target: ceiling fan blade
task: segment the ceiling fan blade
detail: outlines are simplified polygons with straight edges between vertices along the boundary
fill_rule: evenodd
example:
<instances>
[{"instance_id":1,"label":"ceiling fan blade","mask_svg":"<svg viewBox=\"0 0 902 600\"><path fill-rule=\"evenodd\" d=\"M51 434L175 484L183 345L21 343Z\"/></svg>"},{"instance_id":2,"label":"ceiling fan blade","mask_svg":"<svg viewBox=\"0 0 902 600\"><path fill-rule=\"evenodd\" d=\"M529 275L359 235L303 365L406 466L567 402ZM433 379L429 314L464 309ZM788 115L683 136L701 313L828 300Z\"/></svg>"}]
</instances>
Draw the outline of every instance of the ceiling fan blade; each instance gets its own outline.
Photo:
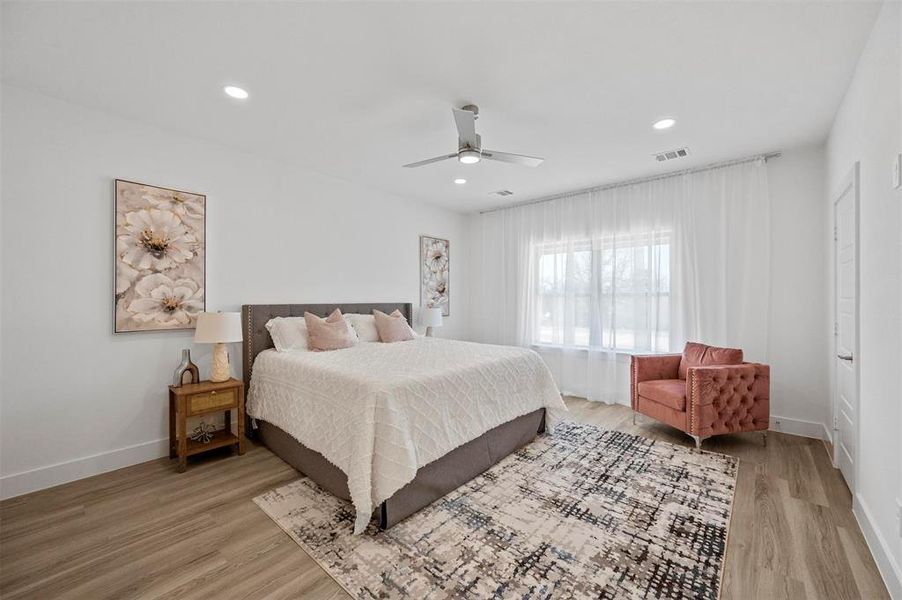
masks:
<instances>
[{"instance_id":1,"label":"ceiling fan blade","mask_svg":"<svg viewBox=\"0 0 902 600\"><path fill-rule=\"evenodd\" d=\"M420 161L408 164L402 166L408 168L413 168L418 167L445 160L453 158L457 158L458 155L455 152L454 154L444 155Z\"/></svg>"},{"instance_id":2,"label":"ceiling fan blade","mask_svg":"<svg viewBox=\"0 0 902 600\"><path fill-rule=\"evenodd\" d=\"M535 167L539 166L544 160L543 158L515 154L489 150L482 150L482 158L492 160L517 164L524 166Z\"/></svg>"},{"instance_id":3,"label":"ceiling fan blade","mask_svg":"<svg viewBox=\"0 0 902 600\"><path fill-rule=\"evenodd\" d=\"M475 148L479 148L479 141L475 129L475 114L467 110L452 108L453 114L458 132L459 138L463 145Z\"/></svg>"}]
</instances>

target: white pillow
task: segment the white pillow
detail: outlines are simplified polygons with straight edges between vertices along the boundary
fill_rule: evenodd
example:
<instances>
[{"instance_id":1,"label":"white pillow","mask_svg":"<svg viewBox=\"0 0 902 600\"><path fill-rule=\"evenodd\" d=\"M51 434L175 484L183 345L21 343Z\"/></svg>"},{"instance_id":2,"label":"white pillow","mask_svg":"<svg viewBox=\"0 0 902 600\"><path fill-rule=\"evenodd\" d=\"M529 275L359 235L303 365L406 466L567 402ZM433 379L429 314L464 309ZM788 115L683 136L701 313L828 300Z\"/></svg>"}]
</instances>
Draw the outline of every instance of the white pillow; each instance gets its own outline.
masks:
<instances>
[{"instance_id":1,"label":"white pillow","mask_svg":"<svg viewBox=\"0 0 902 600\"><path fill-rule=\"evenodd\" d=\"M307 329L304 317L277 317L267 321L266 328L269 332L274 344L276 350L280 352L294 350L298 350L307 351Z\"/></svg>"},{"instance_id":2,"label":"white pillow","mask_svg":"<svg viewBox=\"0 0 902 600\"><path fill-rule=\"evenodd\" d=\"M358 314L352 313L344 315L345 319L350 323L359 340L363 342L379 342L380 338L375 323L375 317L371 314Z\"/></svg>"},{"instance_id":3,"label":"white pillow","mask_svg":"<svg viewBox=\"0 0 902 600\"><path fill-rule=\"evenodd\" d=\"M289 351L309 351L307 340L308 336L306 322L304 317L277 317L269 320L265 326L270 334L276 350L280 352ZM359 340L358 335L348 319L344 320L355 344Z\"/></svg>"}]
</instances>

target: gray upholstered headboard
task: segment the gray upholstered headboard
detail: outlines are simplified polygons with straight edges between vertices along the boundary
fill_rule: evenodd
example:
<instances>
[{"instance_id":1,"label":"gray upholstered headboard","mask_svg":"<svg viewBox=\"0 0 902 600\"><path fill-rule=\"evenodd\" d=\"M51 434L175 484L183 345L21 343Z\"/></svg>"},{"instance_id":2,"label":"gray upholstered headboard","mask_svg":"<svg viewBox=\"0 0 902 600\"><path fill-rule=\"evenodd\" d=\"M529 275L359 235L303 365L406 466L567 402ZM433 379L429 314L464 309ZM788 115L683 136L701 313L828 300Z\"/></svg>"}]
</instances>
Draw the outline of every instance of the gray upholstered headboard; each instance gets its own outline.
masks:
<instances>
[{"instance_id":1,"label":"gray upholstered headboard","mask_svg":"<svg viewBox=\"0 0 902 600\"><path fill-rule=\"evenodd\" d=\"M338 303L336 304L284 304L242 305L243 349L243 378L246 389L250 382L254 360L259 353L274 346L270 335L265 326L268 321L275 317L302 317L306 311L323 317L338 308L344 313L352 313L371 314L374 309L389 313L398 309L413 327L413 308L411 303Z\"/></svg>"}]
</instances>

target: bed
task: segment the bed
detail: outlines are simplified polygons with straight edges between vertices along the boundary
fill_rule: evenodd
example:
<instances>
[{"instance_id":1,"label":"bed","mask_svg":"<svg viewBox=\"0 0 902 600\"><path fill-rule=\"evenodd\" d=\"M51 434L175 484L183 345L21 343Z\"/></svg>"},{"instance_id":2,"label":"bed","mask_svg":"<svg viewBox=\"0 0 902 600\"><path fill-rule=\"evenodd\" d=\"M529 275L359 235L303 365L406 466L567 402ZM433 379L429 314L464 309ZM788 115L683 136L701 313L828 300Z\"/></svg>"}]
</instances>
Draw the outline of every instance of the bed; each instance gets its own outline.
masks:
<instances>
[{"instance_id":1,"label":"bed","mask_svg":"<svg viewBox=\"0 0 902 600\"><path fill-rule=\"evenodd\" d=\"M329 492L352 502L355 534L363 531L376 510L380 527L388 528L473 478L557 423L566 409L548 370L535 352L525 349L419 337L415 340L390 344L366 341L351 348L329 352L276 352L265 325L273 317L302 316L306 311L323 317L338 307L344 314L399 311L412 323L412 305L404 303L332 304L250 305L242 306L244 380L248 390L247 416L254 421L246 428L281 458Z\"/></svg>"}]
</instances>

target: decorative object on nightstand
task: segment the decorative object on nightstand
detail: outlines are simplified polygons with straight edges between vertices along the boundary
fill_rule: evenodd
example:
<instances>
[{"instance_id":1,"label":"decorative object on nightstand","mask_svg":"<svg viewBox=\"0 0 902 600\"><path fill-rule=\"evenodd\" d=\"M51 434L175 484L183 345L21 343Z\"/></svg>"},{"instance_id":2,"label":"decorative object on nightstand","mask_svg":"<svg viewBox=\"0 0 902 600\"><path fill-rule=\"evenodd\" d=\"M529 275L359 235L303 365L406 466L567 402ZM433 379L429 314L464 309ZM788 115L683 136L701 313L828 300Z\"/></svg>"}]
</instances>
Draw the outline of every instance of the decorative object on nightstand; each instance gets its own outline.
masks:
<instances>
[{"instance_id":1,"label":"decorative object on nightstand","mask_svg":"<svg viewBox=\"0 0 902 600\"><path fill-rule=\"evenodd\" d=\"M424 308L422 315L423 322L426 326L426 330L425 335L428 337L434 337L434 328L443 326L443 322L442 307L433 307L431 308Z\"/></svg>"},{"instance_id":2,"label":"decorative object on nightstand","mask_svg":"<svg viewBox=\"0 0 902 600\"><path fill-rule=\"evenodd\" d=\"M196 343L214 343L212 366L210 381L215 382L227 381L230 377L229 358L225 344L242 341L240 314L236 312L220 313L202 313L198 316L194 339Z\"/></svg>"},{"instance_id":3,"label":"decorative object on nightstand","mask_svg":"<svg viewBox=\"0 0 902 600\"><path fill-rule=\"evenodd\" d=\"M173 381L173 385L178 387L186 383L197 383L200 381L198 368L191 360L189 349L182 349L182 361L174 374ZM184 381L184 376L187 372L190 376L189 382Z\"/></svg>"},{"instance_id":4,"label":"decorative object on nightstand","mask_svg":"<svg viewBox=\"0 0 902 600\"><path fill-rule=\"evenodd\" d=\"M204 421L201 421L194 429L190 437L190 440L204 443L208 443L212 441L215 432L215 428L212 424L208 424Z\"/></svg>"},{"instance_id":5,"label":"decorative object on nightstand","mask_svg":"<svg viewBox=\"0 0 902 600\"><path fill-rule=\"evenodd\" d=\"M202 452L226 446L237 445L239 454L244 454L245 443L244 384L236 379L228 379L223 382L215 382L207 381L176 386L169 386L169 420L170 458L179 458L178 471L185 472L187 465L187 457ZM205 433L209 434L209 441L204 441L204 434L195 439L187 430L187 421L189 417L212 414L218 412L224 413L225 428L217 430L204 429ZM232 410L237 412L236 434L232 434Z\"/></svg>"}]
</instances>

